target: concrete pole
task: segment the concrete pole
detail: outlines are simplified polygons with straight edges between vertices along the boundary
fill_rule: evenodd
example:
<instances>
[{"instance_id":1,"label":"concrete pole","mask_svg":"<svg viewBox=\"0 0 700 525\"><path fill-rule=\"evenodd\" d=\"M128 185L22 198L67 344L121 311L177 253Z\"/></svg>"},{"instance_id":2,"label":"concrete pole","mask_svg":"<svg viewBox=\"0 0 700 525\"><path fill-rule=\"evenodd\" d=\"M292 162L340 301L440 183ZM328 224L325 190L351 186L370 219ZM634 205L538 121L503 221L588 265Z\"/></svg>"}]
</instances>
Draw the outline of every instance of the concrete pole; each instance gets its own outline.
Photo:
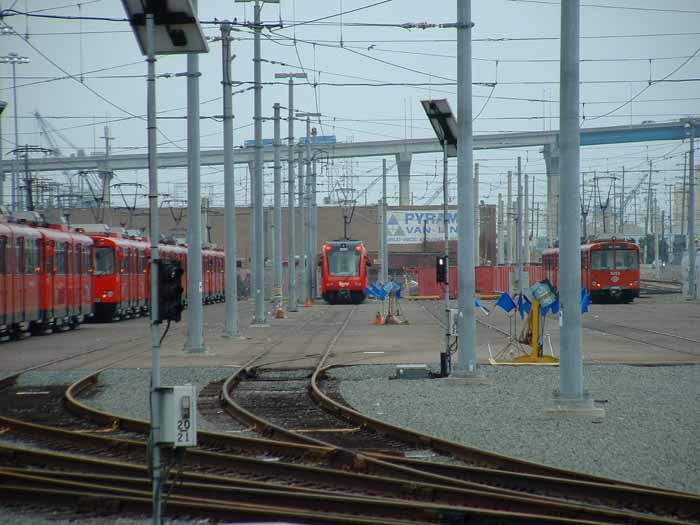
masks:
<instances>
[{"instance_id":1,"label":"concrete pole","mask_svg":"<svg viewBox=\"0 0 700 525\"><path fill-rule=\"evenodd\" d=\"M474 192L473 196L474 202L474 214L475 234L474 241L475 265L481 265L480 248L480 217L479 194L479 164L478 162L474 164Z\"/></svg>"},{"instance_id":2,"label":"concrete pole","mask_svg":"<svg viewBox=\"0 0 700 525\"><path fill-rule=\"evenodd\" d=\"M254 11L254 94L254 123L255 153L254 194L254 204L253 208L254 220L255 253L253 252L255 308L254 324L263 326L266 322L266 308L264 292L265 287L264 280L264 226L263 191L264 187L263 176L262 109L261 60L261 21L260 16L261 6L259 0L255 0Z\"/></svg>"},{"instance_id":3,"label":"concrete pole","mask_svg":"<svg viewBox=\"0 0 700 525\"><path fill-rule=\"evenodd\" d=\"M695 225L696 211L695 207L696 177L695 162L694 139L694 129L691 122L690 137L689 162L689 180L688 203L688 224L687 228L688 236L688 256L689 261L688 280L688 293L689 299L698 300L696 265L695 230Z\"/></svg>"},{"instance_id":4,"label":"concrete pole","mask_svg":"<svg viewBox=\"0 0 700 525\"><path fill-rule=\"evenodd\" d=\"M660 243L658 227L658 218L659 214L658 207L658 202L656 196L654 196L653 203L654 210L653 215L653 226L654 248L654 262L656 277L660 279L660 273L661 259L659 251L659 245Z\"/></svg>"},{"instance_id":5,"label":"concrete pole","mask_svg":"<svg viewBox=\"0 0 700 525\"><path fill-rule=\"evenodd\" d=\"M498 193L498 207L497 214L498 212L497 223L497 265L501 265L504 264L504 218L503 220L504 212L504 206L502 193Z\"/></svg>"},{"instance_id":6,"label":"concrete pole","mask_svg":"<svg viewBox=\"0 0 700 525\"><path fill-rule=\"evenodd\" d=\"M277 306L281 308L282 302L283 273L282 266L282 225L281 164L280 156L281 142L281 129L280 104L276 102L273 106L274 130L274 138L273 142L274 152L274 208L273 212L274 216L273 262L274 270L274 283Z\"/></svg>"},{"instance_id":7,"label":"concrete pole","mask_svg":"<svg viewBox=\"0 0 700 525\"><path fill-rule=\"evenodd\" d=\"M472 54L471 41L472 37L471 0L458 0L457 50L458 62L458 196L459 253L458 258L459 276L458 368L464 373L475 373L477 368L476 343L476 324L474 304L475 298L474 216L473 203L473 167Z\"/></svg>"},{"instance_id":8,"label":"concrete pole","mask_svg":"<svg viewBox=\"0 0 700 525\"><path fill-rule=\"evenodd\" d=\"M381 212L380 233L381 261L380 259L381 273L380 279L382 283L387 282L388 278L388 254L387 231L387 172L386 159L382 159L382 197Z\"/></svg>"},{"instance_id":9,"label":"concrete pole","mask_svg":"<svg viewBox=\"0 0 700 525\"><path fill-rule=\"evenodd\" d=\"M522 295L524 286L523 281L523 252L522 248L523 240L523 199L522 172L521 157L517 157L517 191L516 206L517 206L514 223L515 223L515 247L516 265L518 288L518 294Z\"/></svg>"},{"instance_id":10,"label":"concrete pole","mask_svg":"<svg viewBox=\"0 0 700 525\"><path fill-rule=\"evenodd\" d=\"M294 112L293 79L290 75L289 80L288 135L288 153L287 157L288 175L288 282L288 311L293 312L297 311L296 259L296 234L294 197L295 193L294 154Z\"/></svg>"},{"instance_id":11,"label":"concrete pole","mask_svg":"<svg viewBox=\"0 0 700 525\"><path fill-rule=\"evenodd\" d=\"M188 311L187 321L188 327L184 351L188 353L201 353L206 351L204 337L202 293L202 238L200 166L200 133L199 54L190 52L187 56L187 97L188 161L188 254L187 277ZM193 5L196 15L198 2L194 1Z\"/></svg>"},{"instance_id":12,"label":"concrete pole","mask_svg":"<svg viewBox=\"0 0 700 525\"><path fill-rule=\"evenodd\" d=\"M513 239L513 228L512 228L514 212L513 208L512 175L512 171L508 171L507 178L506 224L506 229L508 241L507 243L506 260L506 264L512 264L514 260L513 253L514 240Z\"/></svg>"},{"instance_id":13,"label":"concrete pole","mask_svg":"<svg viewBox=\"0 0 700 525\"><path fill-rule=\"evenodd\" d=\"M301 282L299 287L300 297L300 302L303 306L306 303L308 290L306 279L306 230L305 207L305 194L304 155L304 149L300 147L298 153L298 202L300 229L300 268Z\"/></svg>"},{"instance_id":14,"label":"concrete pole","mask_svg":"<svg viewBox=\"0 0 700 525\"><path fill-rule=\"evenodd\" d=\"M233 131L231 57L231 25L227 23L222 23L220 28L222 41L222 60L223 74L222 78L223 94L223 122L224 144L224 181L225 203L224 209L225 229L225 320L224 335L228 337L239 337L239 317L238 313L236 223L234 166L233 151Z\"/></svg>"},{"instance_id":15,"label":"concrete pole","mask_svg":"<svg viewBox=\"0 0 700 525\"><path fill-rule=\"evenodd\" d=\"M529 264L530 260L530 246L529 223L529 178L527 173L525 173L524 178L523 210L522 220L523 228L523 264ZM527 282L526 286L530 284Z\"/></svg>"},{"instance_id":16,"label":"concrete pole","mask_svg":"<svg viewBox=\"0 0 700 525\"><path fill-rule=\"evenodd\" d=\"M151 355L152 359L150 401L151 430L149 439L151 444L152 510L152 524L158 525L162 523L161 507L162 491L161 476L160 431L160 330L158 322L158 270L159 250L158 181L156 127L156 89L155 22L153 13L146 13L147 79L147 131L148 153L149 198L150 271Z\"/></svg>"},{"instance_id":17,"label":"concrete pole","mask_svg":"<svg viewBox=\"0 0 700 525\"><path fill-rule=\"evenodd\" d=\"M579 47L580 17L580 0L567 0L561 2L560 117L560 198L559 215L560 233L559 237L560 255L560 266L559 281L562 322L560 360L560 394L562 398L573 400L583 400L581 296L580 231L580 223L577 210L580 210L579 182L580 178L579 77L580 58Z\"/></svg>"}]
</instances>

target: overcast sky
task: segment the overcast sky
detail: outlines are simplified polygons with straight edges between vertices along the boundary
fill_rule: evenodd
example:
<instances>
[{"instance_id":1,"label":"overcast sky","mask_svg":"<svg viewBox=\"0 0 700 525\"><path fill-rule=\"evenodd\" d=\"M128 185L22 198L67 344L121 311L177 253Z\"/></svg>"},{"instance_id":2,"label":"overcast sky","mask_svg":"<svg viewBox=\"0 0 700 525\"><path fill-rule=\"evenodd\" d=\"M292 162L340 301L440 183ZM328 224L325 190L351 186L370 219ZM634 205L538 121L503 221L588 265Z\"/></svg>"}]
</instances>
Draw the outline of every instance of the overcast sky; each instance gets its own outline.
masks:
<instances>
[{"instance_id":1,"label":"overcast sky","mask_svg":"<svg viewBox=\"0 0 700 525\"><path fill-rule=\"evenodd\" d=\"M405 29L354 24L448 23L456 20L456 1L393 0L340 17L294 26L294 21L306 21L369 5L379 0L282 0L279 5L267 4L263 10L264 21L291 27L268 32L263 42L263 58L289 65L263 64L263 81L274 81L274 72L305 70L319 86L303 85L296 89L296 106L303 111L321 111L320 133L337 136L339 141L360 141L433 136L419 103L422 98L448 97L453 109L457 106L455 86L438 85L456 79L456 37L454 29ZM145 122L130 116L145 114L145 64L127 23L14 16L3 21L29 40L29 44L17 35L0 36L2 55L14 51L32 59L30 64L17 66L20 144L47 145L32 114L38 110L77 147L102 151L102 123L108 119L115 153L144 152L146 143ZM695 0L584 0L581 23L581 98L586 127L671 120L700 114L700 59L696 54L700 48L700 4ZM552 1L473 0L473 81L496 84L496 88L474 86L474 134L558 128L559 5ZM582 148L582 171L618 172L623 165L632 172L627 179L628 189L651 158L662 172L654 176L659 188L680 178L685 143L657 142ZM544 201L544 163L538 149L476 151L475 157L481 164L480 198L491 203L504 188L506 170L515 169L517 156L522 155L527 172L537 180L536 200ZM81 5L47 0L2 0L1 7L50 15L124 17L122 3L115 0L85 0ZM201 115L221 115L221 43L211 42L209 54L201 56ZM416 204L426 203L440 187L436 155L414 156L411 187ZM186 81L183 77L158 80L158 107L161 116L185 116ZM333 179L351 171L355 190L362 191L381 171L381 158L336 163L326 168ZM252 19L252 4L221 0L200 0L200 20ZM253 81L251 31L244 29L234 34L234 80ZM235 145L252 138L253 92L234 95ZM160 152L186 148L186 125L184 119L160 119ZM222 203L223 183L221 169L202 168L203 191ZM202 149L218 149L222 144L221 124L213 120L202 120ZM264 115L271 116L274 101L287 105L287 87L270 85L263 88ZM161 171L161 191L175 195L186 179L186 170ZM186 57L160 57L157 73L177 73L186 70ZM11 66L0 64L0 98L11 101ZM14 147L12 111L3 114L3 152ZM422 86L367 87L322 85L379 81L397 83L426 83ZM146 181L146 172L119 172L115 182ZM393 169L390 187L390 204L398 203L398 183ZM237 169L240 203L246 195L243 167ZM203 23L207 36L219 35L218 26ZM368 202L377 202L380 184L369 190ZM51 79L64 75L62 69L85 81ZM265 123L264 137L272 137L272 123ZM682 65L666 82L648 84L665 77ZM74 151L58 139L65 154ZM643 90L632 104L622 105ZM299 123L296 136L303 134Z\"/></svg>"}]
</instances>

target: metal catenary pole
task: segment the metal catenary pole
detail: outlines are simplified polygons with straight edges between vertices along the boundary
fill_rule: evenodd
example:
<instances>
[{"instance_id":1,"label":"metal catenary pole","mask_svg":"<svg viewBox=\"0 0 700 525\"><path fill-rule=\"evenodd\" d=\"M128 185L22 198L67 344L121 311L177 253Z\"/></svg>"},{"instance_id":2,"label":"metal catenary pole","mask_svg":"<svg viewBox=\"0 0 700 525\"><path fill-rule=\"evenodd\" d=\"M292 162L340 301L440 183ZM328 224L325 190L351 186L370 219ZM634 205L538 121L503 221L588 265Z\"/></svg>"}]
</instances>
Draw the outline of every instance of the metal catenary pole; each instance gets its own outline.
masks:
<instances>
[{"instance_id":1,"label":"metal catenary pole","mask_svg":"<svg viewBox=\"0 0 700 525\"><path fill-rule=\"evenodd\" d=\"M305 261L304 284L306 292L306 296L305 300L312 299L311 280L311 273L313 265L312 257L311 242L312 237L311 230L311 218L312 214L311 205L311 180L312 176L311 163L311 117L307 115L306 122L305 168L306 184L304 194L305 220L301 225L305 231L304 257Z\"/></svg>"},{"instance_id":2,"label":"metal catenary pole","mask_svg":"<svg viewBox=\"0 0 700 525\"><path fill-rule=\"evenodd\" d=\"M506 219L506 229L508 241L507 244L506 263L510 265L514 262L513 254L513 247L514 243L513 238L513 226L512 228L514 213L513 207L512 176L512 171L508 171L507 176L507 186Z\"/></svg>"},{"instance_id":3,"label":"metal catenary pole","mask_svg":"<svg viewBox=\"0 0 700 525\"><path fill-rule=\"evenodd\" d=\"M275 103L273 107L274 115L274 138L273 142L274 150L274 241L274 281L276 302L279 309L282 305L282 293L283 281L282 258L282 223L281 168L280 151L281 147L280 112L280 103Z\"/></svg>"},{"instance_id":4,"label":"metal catenary pole","mask_svg":"<svg viewBox=\"0 0 700 525\"><path fill-rule=\"evenodd\" d=\"M522 172L521 157L517 157L517 186L516 209L514 220L515 228L515 248L518 294L522 295L524 286L522 281L523 279L523 252L522 248L523 238L523 223L522 219L523 215L523 203Z\"/></svg>"},{"instance_id":5,"label":"metal catenary pole","mask_svg":"<svg viewBox=\"0 0 700 525\"><path fill-rule=\"evenodd\" d=\"M318 234L318 216L317 193L317 158L314 156L312 164L311 204L311 230L310 251L312 259L310 265L311 279L312 297L316 298L319 296L317 264Z\"/></svg>"},{"instance_id":6,"label":"metal catenary pole","mask_svg":"<svg viewBox=\"0 0 700 525\"><path fill-rule=\"evenodd\" d=\"M239 317L238 312L236 222L234 168L233 155L233 133L231 55L231 26L228 22L221 25L223 75L222 79L223 93L223 121L224 143L224 178L225 204L224 208L225 224L225 272L226 286L225 323L224 334L229 337L239 337Z\"/></svg>"},{"instance_id":7,"label":"metal catenary pole","mask_svg":"<svg viewBox=\"0 0 700 525\"><path fill-rule=\"evenodd\" d=\"M11 190L12 200L12 209L16 212L18 208L19 166L19 152L18 111L17 94L16 71L16 63L13 59L12 64L13 88L13 105L14 127L15 148L14 161L12 168L12 186Z\"/></svg>"},{"instance_id":8,"label":"metal catenary pole","mask_svg":"<svg viewBox=\"0 0 700 525\"><path fill-rule=\"evenodd\" d=\"M381 260L380 258L381 275L380 279L383 283L387 281L389 273L388 266L388 254L387 231L387 172L386 159L382 159L382 193L381 216L380 228L381 242Z\"/></svg>"},{"instance_id":9,"label":"metal catenary pole","mask_svg":"<svg viewBox=\"0 0 700 525\"><path fill-rule=\"evenodd\" d=\"M472 56L471 41L472 35L471 8L471 0L458 0L457 53L458 59L458 206L459 252L458 256L459 278L458 368L471 374L477 369L476 342L476 325L474 304L475 296L474 243L473 239L474 231L473 198L473 167Z\"/></svg>"},{"instance_id":10,"label":"metal catenary pole","mask_svg":"<svg viewBox=\"0 0 700 525\"><path fill-rule=\"evenodd\" d=\"M480 249L480 238L481 234L480 229L480 217L479 194L480 181L479 180L479 164L477 161L474 165L474 186L473 197L475 233L474 239L475 261L476 266L481 264Z\"/></svg>"},{"instance_id":11,"label":"metal catenary pole","mask_svg":"<svg viewBox=\"0 0 700 525\"><path fill-rule=\"evenodd\" d=\"M688 295L690 299L698 299L696 264L695 230L696 216L695 200L696 184L695 154L694 147L694 131L693 124L691 121L689 153L688 155L689 161L689 179L688 202L688 223L687 227L688 237L688 258L689 262L688 277Z\"/></svg>"},{"instance_id":12,"label":"metal catenary pole","mask_svg":"<svg viewBox=\"0 0 700 525\"><path fill-rule=\"evenodd\" d=\"M157 391L160 387L160 331L158 323L158 268L159 252L158 248L159 232L158 199L157 149L156 132L156 86L155 27L154 14L146 13L147 49L147 121L149 200L150 270L151 354L152 358L151 373L151 430L150 434L151 452L152 499L153 503L152 514L152 522L156 525L161 524L161 501L162 497L160 441L160 398Z\"/></svg>"},{"instance_id":13,"label":"metal catenary pole","mask_svg":"<svg viewBox=\"0 0 700 525\"><path fill-rule=\"evenodd\" d=\"M620 235L623 236L624 234L625 205L625 168L623 165L621 175L621 198L620 215L619 219L620 223Z\"/></svg>"},{"instance_id":14,"label":"metal catenary pole","mask_svg":"<svg viewBox=\"0 0 700 525\"><path fill-rule=\"evenodd\" d=\"M253 252L254 282L255 310L254 323L258 325L264 325L266 321L266 305L264 291L264 221L263 198L264 180L263 182L262 105L261 63L261 6L259 0L255 0L254 9L254 106L254 134L255 142L254 181L254 204L253 208L254 220L255 254Z\"/></svg>"},{"instance_id":15,"label":"metal catenary pole","mask_svg":"<svg viewBox=\"0 0 700 525\"><path fill-rule=\"evenodd\" d=\"M288 310L291 312L297 312L296 258L296 236L294 194L295 179L294 168L294 122L293 77L289 76L289 83L288 133L288 154L287 158L288 172Z\"/></svg>"},{"instance_id":16,"label":"metal catenary pole","mask_svg":"<svg viewBox=\"0 0 700 525\"><path fill-rule=\"evenodd\" d=\"M523 251L523 264L527 265L530 261L530 245L529 222L529 177L527 173L524 174L523 193L522 219ZM526 287L530 283L525 283Z\"/></svg>"},{"instance_id":17,"label":"metal catenary pole","mask_svg":"<svg viewBox=\"0 0 700 525\"><path fill-rule=\"evenodd\" d=\"M561 2L560 123L560 181L561 185L559 214L560 230L559 240L560 248L560 295L562 320L560 362L560 394L563 398L582 399L583 395L581 299L580 230L578 214L571 211L580 209L579 183L580 175L579 83L580 54L579 49L580 14L580 0L567 0Z\"/></svg>"},{"instance_id":18,"label":"metal catenary pole","mask_svg":"<svg viewBox=\"0 0 700 525\"><path fill-rule=\"evenodd\" d=\"M300 303L305 305L307 298L307 293L308 289L306 285L306 250L305 205L305 197L304 150L300 145L298 152L298 204L299 212L300 252L299 267L301 279L299 288L300 296Z\"/></svg>"},{"instance_id":19,"label":"metal catenary pole","mask_svg":"<svg viewBox=\"0 0 700 525\"><path fill-rule=\"evenodd\" d=\"M444 295L446 328L445 330L444 357L441 355L441 375L444 377L449 375L450 371L447 365L450 351L450 341L452 330L450 323L450 274L449 251L449 227L448 204L449 197L448 186L448 165L447 144L443 143L443 226L444 248L445 276L445 280L444 284L445 288Z\"/></svg>"},{"instance_id":20,"label":"metal catenary pole","mask_svg":"<svg viewBox=\"0 0 700 525\"><path fill-rule=\"evenodd\" d=\"M503 219L504 211L504 206L502 193L498 193L498 207L497 211L498 215L497 220L497 264L500 265L504 263L504 217Z\"/></svg>"},{"instance_id":21,"label":"metal catenary pole","mask_svg":"<svg viewBox=\"0 0 700 525\"><path fill-rule=\"evenodd\" d=\"M200 166L200 135L199 54L190 52L187 56L187 128L188 150L188 254L187 277L188 301L188 320L187 335L184 350L189 353L201 353L206 351L204 337L202 291L202 236ZM195 16L197 11L197 2L193 1Z\"/></svg>"}]
</instances>

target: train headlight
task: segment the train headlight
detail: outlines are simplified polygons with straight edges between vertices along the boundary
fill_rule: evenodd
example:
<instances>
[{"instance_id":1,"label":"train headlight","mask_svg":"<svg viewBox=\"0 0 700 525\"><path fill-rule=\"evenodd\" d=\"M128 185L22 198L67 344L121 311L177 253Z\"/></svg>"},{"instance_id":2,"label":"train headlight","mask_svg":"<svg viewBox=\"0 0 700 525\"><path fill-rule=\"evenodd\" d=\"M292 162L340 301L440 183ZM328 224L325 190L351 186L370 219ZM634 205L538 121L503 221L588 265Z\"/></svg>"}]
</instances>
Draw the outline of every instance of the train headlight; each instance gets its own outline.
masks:
<instances>
[{"instance_id":1,"label":"train headlight","mask_svg":"<svg viewBox=\"0 0 700 525\"><path fill-rule=\"evenodd\" d=\"M596 286L599 284L595 281L592 281L592 286Z\"/></svg>"},{"instance_id":2,"label":"train headlight","mask_svg":"<svg viewBox=\"0 0 700 525\"><path fill-rule=\"evenodd\" d=\"M112 298L114 294L113 291L107 291L102 293L102 298Z\"/></svg>"}]
</instances>

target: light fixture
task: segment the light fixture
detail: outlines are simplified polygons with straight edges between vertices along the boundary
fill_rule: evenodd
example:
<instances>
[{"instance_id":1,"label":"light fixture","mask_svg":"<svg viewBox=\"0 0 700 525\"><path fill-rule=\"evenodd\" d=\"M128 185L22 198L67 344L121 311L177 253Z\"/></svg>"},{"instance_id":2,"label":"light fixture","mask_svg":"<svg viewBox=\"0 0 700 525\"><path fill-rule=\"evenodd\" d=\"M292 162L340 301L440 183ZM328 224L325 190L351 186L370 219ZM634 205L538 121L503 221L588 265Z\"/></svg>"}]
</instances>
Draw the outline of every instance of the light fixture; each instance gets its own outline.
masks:
<instances>
[{"instance_id":1,"label":"light fixture","mask_svg":"<svg viewBox=\"0 0 700 525\"><path fill-rule=\"evenodd\" d=\"M423 100L421 103L440 143L446 152L448 157L457 157L457 122L446 99L437 99L435 100Z\"/></svg>"}]
</instances>

